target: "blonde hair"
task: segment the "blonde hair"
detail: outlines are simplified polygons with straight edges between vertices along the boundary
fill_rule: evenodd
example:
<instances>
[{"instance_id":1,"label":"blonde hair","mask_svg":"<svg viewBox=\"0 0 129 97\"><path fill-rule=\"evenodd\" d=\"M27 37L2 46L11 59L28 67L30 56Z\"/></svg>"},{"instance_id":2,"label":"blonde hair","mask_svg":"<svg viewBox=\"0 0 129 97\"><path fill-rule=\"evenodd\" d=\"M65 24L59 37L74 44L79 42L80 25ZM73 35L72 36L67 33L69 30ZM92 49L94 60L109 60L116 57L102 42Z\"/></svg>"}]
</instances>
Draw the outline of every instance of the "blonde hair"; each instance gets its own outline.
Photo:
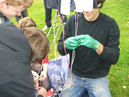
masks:
<instances>
[{"instance_id":1,"label":"blonde hair","mask_svg":"<svg viewBox=\"0 0 129 97\"><path fill-rule=\"evenodd\" d=\"M6 0L6 4L9 5L15 6L19 6L23 5L24 8L28 8L33 4L33 0Z\"/></svg>"},{"instance_id":2,"label":"blonde hair","mask_svg":"<svg viewBox=\"0 0 129 97\"><path fill-rule=\"evenodd\" d=\"M18 22L18 28L33 27L36 27L36 23L29 17L27 17L20 19Z\"/></svg>"},{"instance_id":3,"label":"blonde hair","mask_svg":"<svg viewBox=\"0 0 129 97\"><path fill-rule=\"evenodd\" d=\"M31 48L31 60L30 58L31 63L35 63L39 62L46 57L50 50L49 46L49 42L48 38L45 33L41 30L35 27L25 27L27 28L23 28L24 33L28 40Z\"/></svg>"}]
</instances>

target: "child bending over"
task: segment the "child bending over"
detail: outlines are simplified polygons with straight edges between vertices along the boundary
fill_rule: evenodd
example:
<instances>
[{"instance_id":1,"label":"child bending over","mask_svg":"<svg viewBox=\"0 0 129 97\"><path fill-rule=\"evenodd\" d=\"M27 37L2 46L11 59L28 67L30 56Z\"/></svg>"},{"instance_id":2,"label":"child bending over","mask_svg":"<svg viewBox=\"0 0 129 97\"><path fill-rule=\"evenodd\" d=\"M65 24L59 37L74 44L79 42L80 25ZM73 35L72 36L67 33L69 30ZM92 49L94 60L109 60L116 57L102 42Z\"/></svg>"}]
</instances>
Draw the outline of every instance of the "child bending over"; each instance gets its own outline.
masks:
<instances>
[{"instance_id":1,"label":"child bending over","mask_svg":"<svg viewBox=\"0 0 129 97\"><path fill-rule=\"evenodd\" d=\"M47 55L50 49L49 46L49 42L48 38L45 33L41 30L37 28L36 29L36 25L35 23L31 18L27 17L22 19L21 19L18 24L18 27L24 30L24 34L25 34L29 42L31 49L31 60L30 58L32 68L32 72L34 76L35 84L36 89L39 89L39 86L44 88L44 92L46 92L49 88L50 87L49 80L47 74L48 61L48 57ZM43 96L45 97L45 95Z\"/></svg>"}]
</instances>

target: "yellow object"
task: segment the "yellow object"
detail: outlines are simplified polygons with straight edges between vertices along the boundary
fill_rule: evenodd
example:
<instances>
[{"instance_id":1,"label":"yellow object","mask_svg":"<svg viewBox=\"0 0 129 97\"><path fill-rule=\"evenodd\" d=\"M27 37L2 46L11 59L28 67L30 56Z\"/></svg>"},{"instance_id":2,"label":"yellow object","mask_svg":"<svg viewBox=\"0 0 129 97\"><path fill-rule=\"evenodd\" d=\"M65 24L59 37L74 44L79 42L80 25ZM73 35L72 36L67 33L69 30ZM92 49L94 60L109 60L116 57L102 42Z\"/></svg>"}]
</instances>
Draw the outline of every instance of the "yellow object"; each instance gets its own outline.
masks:
<instances>
[{"instance_id":1,"label":"yellow object","mask_svg":"<svg viewBox=\"0 0 129 97\"><path fill-rule=\"evenodd\" d=\"M71 88L71 84L69 84L68 87Z\"/></svg>"}]
</instances>

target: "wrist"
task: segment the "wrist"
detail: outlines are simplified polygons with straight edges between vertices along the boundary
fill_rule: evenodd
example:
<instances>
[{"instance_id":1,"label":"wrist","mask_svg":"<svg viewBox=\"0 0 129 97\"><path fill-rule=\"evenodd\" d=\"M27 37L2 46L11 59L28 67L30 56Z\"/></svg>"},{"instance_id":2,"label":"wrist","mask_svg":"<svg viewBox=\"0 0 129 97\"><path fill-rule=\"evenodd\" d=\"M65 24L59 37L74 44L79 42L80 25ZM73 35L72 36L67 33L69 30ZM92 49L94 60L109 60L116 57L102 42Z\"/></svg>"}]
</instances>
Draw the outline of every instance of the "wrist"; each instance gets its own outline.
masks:
<instances>
[{"instance_id":1,"label":"wrist","mask_svg":"<svg viewBox=\"0 0 129 97\"><path fill-rule=\"evenodd\" d=\"M99 45L98 49L96 49L97 54L100 55L102 54L104 47L99 41Z\"/></svg>"},{"instance_id":2,"label":"wrist","mask_svg":"<svg viewBox=\"0 0 129 97\"><path fill-rule=\"evenodd\" d=\"M93 48L93 50L97 50L99 47L99 43L96 39L95 41L95 44Z\"/></svg>"},{"instance_id":3,"label":"wrist","mask_svg":"<svg viewBox=\"0 0 129 97\"><path fill-rule=\"evenodd\" d=\"M45 74L47 74L47 70L45 70L41 71Z\"/></svg>"}]
</instances>

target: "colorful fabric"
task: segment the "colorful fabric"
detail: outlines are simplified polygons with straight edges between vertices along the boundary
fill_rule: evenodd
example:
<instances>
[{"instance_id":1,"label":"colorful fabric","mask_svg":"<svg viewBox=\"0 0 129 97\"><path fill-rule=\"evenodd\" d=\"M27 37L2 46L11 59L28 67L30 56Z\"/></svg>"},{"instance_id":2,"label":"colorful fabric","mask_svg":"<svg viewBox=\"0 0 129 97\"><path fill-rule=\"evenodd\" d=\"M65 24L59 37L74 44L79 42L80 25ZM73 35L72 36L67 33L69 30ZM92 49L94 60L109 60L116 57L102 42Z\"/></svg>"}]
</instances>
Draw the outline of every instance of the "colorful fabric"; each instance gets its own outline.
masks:
<instances>
[{"instance_id":1,"label":"colorful fabric","mask_svg":"<svg viewBox=\"0 0 129 97\"><path fill-rule=\"evenodd\" d=\"M68 69L69 55L66 56L68 57L64 56L60 56L57 58L50 60L48 66L48 75L50 80L51 86L52 88L56 89L57 87L60 88L62 88L63 84L60 84L65 82L68 75L69 69ZM59 87L57 86L59 85Z\"/></svg>"}]
</instances>

